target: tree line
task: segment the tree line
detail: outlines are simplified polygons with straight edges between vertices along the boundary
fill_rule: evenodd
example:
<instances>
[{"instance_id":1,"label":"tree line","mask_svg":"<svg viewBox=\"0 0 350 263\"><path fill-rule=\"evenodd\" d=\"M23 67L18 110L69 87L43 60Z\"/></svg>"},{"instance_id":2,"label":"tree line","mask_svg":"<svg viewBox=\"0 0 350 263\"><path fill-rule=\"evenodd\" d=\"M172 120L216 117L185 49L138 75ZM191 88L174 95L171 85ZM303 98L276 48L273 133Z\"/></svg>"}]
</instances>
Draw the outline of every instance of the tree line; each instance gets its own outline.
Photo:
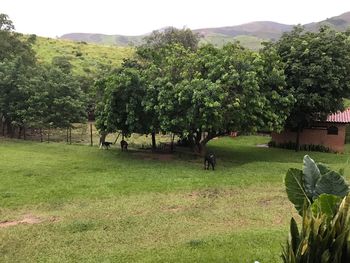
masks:
<instances>
[{"instance_id":1,"label":"tree line","mask_svg":"<svg viewBox=\"0 0 350 263\"><path fill-rule=\"evenodd\" d=\"M45 128L69 128L72 123L86 121L88 112L94 112L96 117L96 125L102 137L109 133L120 132L125 136L135 133L152 135L152 147L156 147L155 134L160 133L170 133L179 137L182 143L190 146L197 151L202 152L208 142L215 137L227 134L232 131L253 132L259 130L280 131L286 127L297 129L298 134L315 120L324 120L329 113L344 109L343 98L348 98L350 89L350 31L338 32L322 26L318 32L305 32L303 28L297 27L291 32L285 34L276 42L264 43L263 48L256 52L244 48L238 43L229 43L220 48L209 44L203 45L199 44L200 37L188 29L168 28L162 31L155 31L146 38L143 44L135 48L135 54L133 58L125 60L120 67L90 78L77 76L72 73L72 64L64 57L55 57L50 64L38 63L32 47L36 36L24 36L15 32L13 22L5 15L0 13L0 117L3 124L3 134L14 135L15 130L20 135L26 127Z\"/></svg>"},{"instance_id":2,"label":"tree line","mask_svg":"<svg viewBox=\"0 0 350 263\"><path fill-rule=\"evenodd\" d=\"M175 134L197 151L202 152L207 142L217 136L228 134L230 131L251 132L259 130L280 131L287 126L296 129L299 133L313 121L325 119L328 114L343 109L343 98L349 97L350 85L350 43L349 32L336 32L326 27L321 27L319 32L306 32L300 27L296 27L292 32L286 33L276 43L264 43L264 47L257 53L244 48L238 43L229 43L220 48L209 45L199 45L199 37L187 29L180 30L173 28L154 32L145 39L145 43L137 48L135 58L124 61L122 67L106 77L99 79L96 84L100 99L97 108L97 128L106 133L120 131L126 136L132 133L152 134L152 144L155 149L155 134L159 132Z\"/></svg>"},{"instance_id":3,"label":"tree line","mask_svg":"<svg viewBox=\"0 0 350 263\"><path fill-rule=\"evenodd\" d=\"M86 120L86 114L88 98L86 89L84 92L86 80L72 74L72 67L69 61L64 57L54 57L51 64L43 64L38 62L32 47L36 39L36 35L24 36L15 32L13 22L4 14L0 14L0 120L2 123L2 135L15 136L15 131L18 135L18 137L25 136L25 129L31 127L39 129L60 128L70 128L72 123L81 122Z\"/></svg>"}]
</instances>

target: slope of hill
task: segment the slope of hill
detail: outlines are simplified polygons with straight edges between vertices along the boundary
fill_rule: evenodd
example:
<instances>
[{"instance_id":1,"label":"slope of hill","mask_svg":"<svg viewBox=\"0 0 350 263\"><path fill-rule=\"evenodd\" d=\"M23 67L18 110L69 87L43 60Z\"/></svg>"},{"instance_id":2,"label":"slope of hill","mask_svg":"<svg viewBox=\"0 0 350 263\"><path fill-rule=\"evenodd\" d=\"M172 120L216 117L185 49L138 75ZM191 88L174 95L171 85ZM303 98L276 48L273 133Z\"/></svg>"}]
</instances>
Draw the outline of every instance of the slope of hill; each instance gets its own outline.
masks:
<instances>
[{"instance_id":1,"label":"slope of hill","mask_svg":"<svg viewBox=\"0 0 350 263\"><path fill-rule=\"evenodd\" d=\"M213 34L220 34L233 37L243 35L254 36L258 38L265 39L270 39L279 38L283 32L290 31L293 27L292 25L288 25L267 21L261 21L259 22L254 22L236 26L226 27L213 28L199 29L193 31L196 32L205 37L209 36Z\"/></svg>"},{"instance_id":2,"label":"slope of hill","mask_svg":"<svg viewBox=\"0 0 350 263\"><path fill-rule=\"evenodd\" d=\"M304 25L307 30L312 31L317 31L321 25L327 25L336 30L340 31L344 31L348 29L350 25L350 12L346 12L348 13L342 13L344 14L335 17L329 18L326 19L326 20L316 23L311 23Z\"/></svg>"},{"instance_id":3,"label":"slope of hill","mask_svg":"<svg viewBox=\"0 0 350 263\"><path fill-rule=\"evenodd\" d=\"M101 45L91 44L84 42L77 42L65 40L38 37L33 48L36 51L39 62L45 62L50 63L53 57L60 56L64 56L68 58L72 64L75 73L81 75L94 74L98 73L99 69L118 66L122 63L123 59L132 56L134 49L130 47L124 47Z\"/></svg>"},{"instance_id":4,"label":"slope of hill","mask_svg":"<svg viewBox=\"0 0 350 263\"><path fill-rule=\"evenodd\" d=\"M207 28L192 30L201 36L201 43L211 43L215 45L220 46L228 42L236 41L236 40L240 41L243 46L253 49L259 49L261 46L261 42L268 40L278 40L283 33L293 30L293 25L289 25L268 21L259 21L257 22L253 22L241 25L224 27L212 28ZM72 33L61 36L61 38L76 41L84 41L99 44L112 44L121 46L136 45L142 43L142 38L146 35L136 36L106 35L100 34L92 34ZM346 30L350 25L350 11L339 16L329 18L325 20L304 25L307 30L312 31L316 31L322 25L328 25L337 30L342 31Z\"/></svg>"},{"instance_id":5,"label":"slope of hill","mask_svg":"<svg viewBox=\"0 0 350 263\"><path fill-rule=\"evenodd\" d=\"M72 33L70 34L66 34L62 36L61 35L61 39L65 39L75 41L84 41L90 43L103 44L114 45L123 46L138 45L142 43L142 38L143 40L144 35L136 36L111 35L100 34L80 33Z\"/></svg>"}]
</instances>

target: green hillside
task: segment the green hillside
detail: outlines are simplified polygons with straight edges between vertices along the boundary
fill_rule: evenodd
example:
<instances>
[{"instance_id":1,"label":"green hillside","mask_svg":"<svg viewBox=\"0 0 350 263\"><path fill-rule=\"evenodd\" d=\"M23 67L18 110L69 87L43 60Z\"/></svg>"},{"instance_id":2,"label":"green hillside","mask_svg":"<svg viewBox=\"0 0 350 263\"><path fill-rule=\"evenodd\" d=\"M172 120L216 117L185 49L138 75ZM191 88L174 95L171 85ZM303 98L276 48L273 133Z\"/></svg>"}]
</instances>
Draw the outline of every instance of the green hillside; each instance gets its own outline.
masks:
<instances>
[{"instance_id":1,"label":"green hillside","mask_svg":"<svg viewBox=\"0 0 350 263\"><path fill-rule=\"evenodd\" d=\"M142 43L142 38L143 40L144 35L136 36L111 35L100 34L80 33L72 33L70 34L66 34L61 37L61 39L65 39L75 41L84 41L89 43L102 44L114 45L121 46L127 46L138 45Z\"/></svg>"},{"instance_id":2,"label":"green hillside","mask_svg":"<svg viewBox=\"0 0 350 263\"><path fill-rule=\"evenodd\" d=\"M234 37L221 34L210 34L212 35L208 35L200 40L200 44L204 44L209 43L214 45L220 47L227 43L232 42L238 41L241 45L245 47L253 50L257 50L261 48L261 44L264 40L254 36L242 35L236 36Z\"/></svg>"},{"instance_id":3,"label":"green hillside","mask_svg":"<svg viewBox=\"0 0 350 263\"><path fill-rule=\"evenodd\" d=\"M325 20L317 23L313 23L307 24L305 26L306 29L310 31L317 31L322 25L326 25L334 29L339 31L343 31L347 30L350 26L350 12L348 12L338 16L330 18L328 18Z\"/></svg>"},{"instance_id":4,"label":"green hillside","mask_svg":"<svg viewBox=\"0 0 350 263\"><path fill-rule=\"evenodd\" d=\"M79 75L94 74L98 73L99 69L119 66L125 58L131 57L135 50L131 47L124 47L92 44L84 42L77 42L66 40L38 37L33 48L36 51L39 62L43 62L50 63L53 57L60 56L64 56L68 58L73 66L74 72Z\"/></svg>"}]
</instances>

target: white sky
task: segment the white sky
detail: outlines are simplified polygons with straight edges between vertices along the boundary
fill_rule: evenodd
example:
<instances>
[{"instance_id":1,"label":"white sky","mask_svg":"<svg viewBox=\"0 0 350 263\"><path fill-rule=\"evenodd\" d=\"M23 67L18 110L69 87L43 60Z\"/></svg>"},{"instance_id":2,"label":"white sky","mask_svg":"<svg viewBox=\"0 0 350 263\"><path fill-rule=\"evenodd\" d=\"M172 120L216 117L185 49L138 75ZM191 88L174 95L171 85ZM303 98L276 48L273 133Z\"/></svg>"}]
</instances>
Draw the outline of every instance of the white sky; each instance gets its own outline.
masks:
<instances>
[{"instance_id":1,"label":"white sky","mask_svg":"<svg viewBox=\"0 0 350 263\"><path fill-rule=\"evenodd\" d=\"M181 28L185 26L194 29L208 27L231 26L249 22L266 20L289 24L301 24L318 21L350 11L350 0L241 0L237 1L229 0L113 0L0 0L0 12L9 15L18 32L36 34L40 36L56 37L66 33L76 32L133 35L139 35L167 26L173 26Z\"/></svg>"}]
</instances>

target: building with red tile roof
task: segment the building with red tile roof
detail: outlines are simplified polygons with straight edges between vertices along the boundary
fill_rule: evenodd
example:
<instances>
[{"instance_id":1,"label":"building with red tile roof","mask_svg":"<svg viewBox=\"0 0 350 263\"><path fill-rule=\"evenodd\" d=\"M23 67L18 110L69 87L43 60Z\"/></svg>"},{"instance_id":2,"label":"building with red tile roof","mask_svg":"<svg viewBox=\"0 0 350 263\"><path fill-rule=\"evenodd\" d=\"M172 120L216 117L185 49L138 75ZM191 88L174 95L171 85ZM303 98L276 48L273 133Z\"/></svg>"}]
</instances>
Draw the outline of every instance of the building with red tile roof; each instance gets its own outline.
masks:
<instances>
[{"instance_id":1,"label":"building with red tile roof","mask_svg":"<svg viewBox=\"0 0 350 263\"><path fill-rule=\"evenodd\" d=\"M344 152L345 141L346 133L346 127L350 122L350 107L344 111L331 114L327 117L326 121L321 122L319 121L314 122L310 127L304 128L300 135L300 143L301 149L307 149L313 146L324 146L324 149L328 149L333 152ZM286 129L280 133L272 132L272 140L276 146L281 146L287 144L296 143L297 132L290 129Z\"/></svg>"}]
</instances>

